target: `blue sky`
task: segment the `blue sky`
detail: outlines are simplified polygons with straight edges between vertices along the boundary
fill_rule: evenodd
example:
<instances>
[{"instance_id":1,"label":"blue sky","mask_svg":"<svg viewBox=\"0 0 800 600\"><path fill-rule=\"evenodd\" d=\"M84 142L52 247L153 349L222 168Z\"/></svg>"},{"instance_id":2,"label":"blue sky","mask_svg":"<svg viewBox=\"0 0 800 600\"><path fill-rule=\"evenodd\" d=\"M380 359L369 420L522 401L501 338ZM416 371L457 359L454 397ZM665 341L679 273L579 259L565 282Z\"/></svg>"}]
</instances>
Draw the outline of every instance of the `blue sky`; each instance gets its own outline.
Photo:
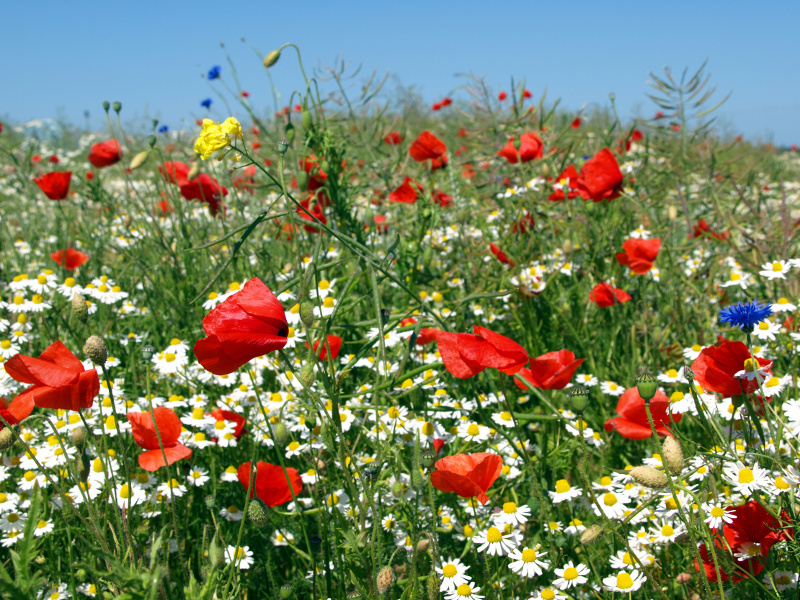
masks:
<instances>
[{"instance_id":1,"label":"blue sky","mask_svg":"<svg viewBox=\"0 0 800 600\"><path fill-rule=\"evenodd\" d=\"M718 114L732 131L753 139L787 145L800 142L800 53L796 29L800 19L800 2L669 2L483 2L463 1L280 2L167 1L99 2L7 2L3 12L4 31L0 43L5 61L0 73L0 118L22 121L61 115L82 126L84 110L90 110L93 126L102 126L102 100L123 102L125 122L156 117L174 129L204 114L199 101L213 97L212 116L218 120L229 115L204 75L212 65L221 65L223 77L230 82L230 70L219 42L224 43L255 106L272 107L272 93L262 65L242 37L265 53L289 40L301 47L307 71L342 56L365 73L389 71L406 85L414 85L429 104L446 95L466 99L461 72L482 76L497 91L508 88L510 78L525 79L536 100L546 88L549 98L561 97L563 107L577 111L583 103L608 105L608 94L614 92L621 115L651 115L658 109L646 98L648 74L669 65L678 75L684 67L697 68L706 58L720 97L733 90L733 96ZM295 59L287 52L273 69L272 77L285 99L303 83Z\"/></svg>"}]
</instances>

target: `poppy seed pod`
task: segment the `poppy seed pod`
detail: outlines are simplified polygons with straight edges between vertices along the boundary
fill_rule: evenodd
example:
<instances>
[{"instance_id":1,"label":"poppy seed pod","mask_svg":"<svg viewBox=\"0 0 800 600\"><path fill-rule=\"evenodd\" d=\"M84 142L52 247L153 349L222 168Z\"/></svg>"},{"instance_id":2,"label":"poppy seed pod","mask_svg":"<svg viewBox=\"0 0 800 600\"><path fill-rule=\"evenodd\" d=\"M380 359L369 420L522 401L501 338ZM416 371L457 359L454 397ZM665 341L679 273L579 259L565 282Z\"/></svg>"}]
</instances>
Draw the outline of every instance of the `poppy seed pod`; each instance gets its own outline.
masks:
<instances>
[{"instance_id":1,"label":"poppy seed pod","mask_svg":"<svg viewBox=\"0 0 800 600\"><path fill-rule=\"evenodd\" d=\"M655 377L648 372L646 372L639 375L636 380L639 395L647 404L654 397L657 391L657 381Z\"/></svg>"},{"instance_id":2,"label":"poppy seed pod","mask_svg":"<svg viewBox=\"0 0 800 600\"><path fill-rule=\"evenodd\" d=\"M215 496L211 495L209 495L205 497L204 502L207 508L211 510L215 509L216 503Z\"/></svg>"},{"instance_id":3,"label":"poppy seed pod","mask_svg":"<svg viewBox=\"0 0 800 600\"><path fill-rule=\"evenodd\" d=\"M279 446L285 446L289 439L289 434L286 426L282 421L275 426L273 430L275 443Z\"/></svg>"},{"instance_id":4,"label":"poppy seed pod","mask_svg":"<svg viewBox=\"0 0 800 600\"><path fill-rule=\"evenodd\" d=\"M679 475L683 469L684 463L684 457L681 445L674 437L666 437L663 443L662 450L662 455L665 463L672 474Z\"/></svg>"},{"instance_id":5,"label":"poppy seed pod","mask_svg":"<svg viewBox=\"0 0 800 600\"><path fill-rule=\"evenodd\" d=\"M646 487L657 489L667 486L668 480L666 474L654 468L647 466L638 466L630 469L629 474L637 483Z\"/></svg>"},{"instance_id":6,"label":"poppy seed pod","mask_svg":"<svg viewBox=\"0 0 800 600\"><path fill-rule=\"evenodd\" d=\"M107 346L100 336L92 335L86 341L83 350L87 357L96 365L104 365L107 361L109 355Z\"/></svg>"},{"instance_id":7,"label":"poppy seed pod","mask_svg":"<svg viewBox=\"0 0 800 600\"><path fill-rule=\"evenodd\" d=\"M381 594L385 594L396 579L394 573L390 566L384 566L379 572L376 579L377 591Z\"/></svg>"},{"instance_id":8,"label":"poppy seed pod","mask_svg":"<svg viewBox=\"0 0 800 600\"><path fill-rule=\"evenodd\" d=\"M280 589L280 595L283 600L287 600L293 595L294 591L294 587L290 584L283 584Z\"/></svg>"},{"instance_id":9,"label":"poppy seed pod","mask_svg":"<svg viewBox=\"0 0 800 600\"><path fill-rule=\"evenodd\" d=\"M147 361L151 360L155 353L155 349L152 345L148 344L142 348L142 355L143 359Z\"/></svg>"},{"instance_id":10,"label":"poppy seed pod","mask_svg":"<svg viewBox=\"0 0 800 600\"><path fill-rule=\"evenodd\" d=\"M72 312L76 319L82 323L86 323L89 315L88 310L88 305L84 297L80 293L76 292L72 295L71 304Z\"/></svg>"},{"instance_id":11,"label":"poppy seed pod","mask_svg":"<svg viewBox=\"0 0 800 600\"><path fill-rule=\"evenodd\" d=\"M0 451L5 451L9 449L14 445L15 439L12 430L8 427L4 427L0 432Z\"/></svg>"},{"instance_id":12,"label":"poppy seed pod","mask_svg":"<svg viewBox=\"0 0 800 600\"><path fill-rule=\"evenodd\" d=\"M112 106L113 110L117 113L119 113L121 110L121 106L122 108L121 102L117 101L112 104Z\"/></svg>"},{"instance_id":13,"label":"poppy seed pod","mask_svg":"<svg viewBox=\"0 0 800 600\"><path fill-rule=\"evenodd\" d=\"M580 540L581 544L587 546L591 544L601 537L605 529L600 525L596 524L586 528L581 536Z\"/></svg>"},{"instance_id":14,"label":"poppy seed pod","mask_svg":"<svg viewBox=\"0 0 800 600\"><path fill-rule=\"evenodd\" d=\"M269 522L267 506L258 498L253 498L248 505L248 518L258 527L262 528Z\"/></svg>"},{"instance_id":15,"label":"poppy seed pod","mask_svg":"<svg viewBox=\"0 0 800 600\"><path fill-rule=\"evenodd\" d=\"M265 68L269 68L275 64L276 64L279 59L281 55L281 51L279 48L268 53L263 60L263 64Z\"/></svg>"},{"instance_id":16,"label":"poppy seed pod","mask_svg":"<svg viewBox=\"0 0 800 600\"><path fill-rule=\"evenodd\" d=\"M110 108L110 104L108 101L104 101L102 104L102 106L105 112L108 112Z\"/></svg>"},{"instance_id":17,"label":"poppy seed pod","mask_svg":"<svg viewBox=\"0 0 800 600\"><path fill-rule=\"evenodd\" d=\"M277 150L280 155L283 155L288 151L289 143L287 139L281 139L277 144Z\"/></svg>"},{"instance_id":18,"label":"poppy seed pod","mask_svg":"<svg viewBox=\"0 0 800 600\"><path fill-rule=\"evenodd\" d=\"M589 390L582 386L576 384L568 393L571 410L578 414L582 414L587 407L589 398Z\"/></svg>"}]
</instances>

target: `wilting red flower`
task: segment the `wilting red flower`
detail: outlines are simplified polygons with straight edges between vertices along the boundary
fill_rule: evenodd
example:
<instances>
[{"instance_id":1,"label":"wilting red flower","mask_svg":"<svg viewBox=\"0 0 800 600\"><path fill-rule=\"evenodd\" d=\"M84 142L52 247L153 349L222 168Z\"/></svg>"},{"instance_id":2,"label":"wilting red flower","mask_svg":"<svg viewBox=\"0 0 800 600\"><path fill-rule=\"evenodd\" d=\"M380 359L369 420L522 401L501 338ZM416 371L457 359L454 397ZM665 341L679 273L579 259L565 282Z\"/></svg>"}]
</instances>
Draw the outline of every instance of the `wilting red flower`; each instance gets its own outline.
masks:
<instances>
[{"instance_id":1,"label":"wilting red flower","mask_svg":"<svg viewBox=\"0 0 800 600\"><path fill-rule=\"evenodd\" d=\"M72 172L68 171L66 172L53 172L45 174L40 177L34 178L34 181L50 200L64 200L68 195Z\"/></svg>"},{"instance_id":2,"label":"wilting red flower","mask_svg":"<svg viewBox=\"0 0 800 600\"><path fill-rule=\"evenodd\" d=\"M660 250L661 242L660 238L646 239L648 240L632 238L625 241L622 245L624 252L616 254L616 259L620 265L626 265L635 273L641 275L649 272Z\"/></svg>"},{"instance_id":3,"label":"wilting red flower","mask_svg":"<svg viewBox=\"0 0 800 600\"><path fill-rule=\"evenodd\" d=\"M439 459L435 464L436 471L431 472L430 477L431 484L441 492L456 492L460 497L467 498L477 497L481 504L486 504L489 499L486 492L499 476L504 462L500 456L490 453L475 453L473 454L459 454Z\"/></svg>"},{"instance_id":4,"label":"wilting red flower","mask_svg":"<svg viewBox=\"0 0 800 600\"><path fill-rule=\"evenodd\" d=\"M439 352L446 368L451 374L460 379L466 379L478 374L487 368L495 368L506 374L512 375L520 371L529 358L526 350L521 346L512 340L485 328L476 325L473 330L476 334L437 332L436 337Z\"/></svg>"},{"instance_id":5,"label":"wilting red flower","mask_svg":"<svg viewBox=\"0 0 800 600\"><path fill-rule=\"evenodd\" d=\"M620 196L623 177L616 159L613 154L608 148L604 148L583 165L576 182L581 197L599 202L605 199L611 200Z\"/></svg>"},{"instance_id":6,"label":"wilting red flower","mask_svg":"<svg viewBox=\"0 0 800 600\"><path fill-rule=\"evenodd\" d=\"M316 340L314 343L313 350L319 360L324 362L328 357L328 347L330 347L330 355L333 360L339 357L343 340L341 337L330 334L326 336L327 344L321 344L321 340ZM308 347L308 343L306 341L306 347Z\"/></svg>"},{"instance_id":7,"label":"wilting red flower","mask_svg":"<svg viewBox=\"0 0 800 600\"><path fill-rule=\"evenodd\" d=\"M694 226L694 232L688 235L689 238L695 238L700 237L706 234L718 240L726 240L729 236L729 230L720 234L711 229L709 224L704 219L700 219Z\"/></svg>"},{"instance_id":8,"label":"wilting red flower","mask_svg":"<svg viewBox=\"0 0 800 600\"><path fill-rule=\"evenodd\" d=\"M220 201L223 197L228 195L228 191L225 187L220 185L216 179L207 174L203 173L191 180L179 185L181 195L188 200L199 200L208 204L213 217L219 212Z\"/></svg>"},{"instance_id":9,"label":"wilting red flower","mask_svg":"<svg viewBox=\"0 0 800 600\"><path fill-rule=\"evenodd\" d=\"M446 152L446 144L428 130L421 132L409 149L409 153L415 161L420 162L430 159L434 159L438 158Z\"/></svg>"},{"instance_id":10,"label":"wilting red flower","mask_svg":"<svg viewBox=\"0 0 800 600\"><path fill-rule=\"evenodd\" d=\"M112 139L105 142L95 144L91 147L88 159L91 164L97 168L102 168L110 166L120 161L121 157L121 148L118 142Z\"/></svg>"},{"instance_id":11,"label":"wilting red flower","mask_svg":"<svg viewBox=\"0 0 800 600\"><path fill-rule=\"evenodd\" d=\"M16 425L29 416L33 410L34 406L34 402L31 396L25 397L19 396L9 403L8 398L0 397L0 416L10 425ZM0 430L4 429L4 423L0 420Z\"/></svg>"},{"instance_id":12,"label":"wilting red flower","mask_svg":"<svg viewBox=\"0 0 800 600\"><path fill-rule=\"evenodd\" d=\"M95 369L86 370L80 360L59 340L52 344L37 358L17 354L4 363L5 369L9 376L22 383L32 385L16 397L24 402L30 402L31 397L35 405L44 408L75 410L91 407L95 396L99 393L100 388L98 375Z\"/></svg>"},{"instance_id":13,"label":"wilting red flower","mask_svg":"<svg viewBox=\"0 0 800 600\"><path fill-rule=\"evenodd\" d=\"M165 180L180 186L188 183L188 175L190 171L190 167L186 163L175 161L166 161L158 167L159 173L163 176Z\"/></svg>"},{"instance_id":14,"label":"wilting red flower","mask_svg":"<svg viewBox=\"0 0 800 600\"><path fill-rule=\"evenodd\" d=\"M235 412L219 409L215 409L209 414L219 423L223 423L227 421L234 423L234 430L233 435L238 440L245 434L249 432L245 429L246 420L244 417Z\"/></svg>"},{"instance_id":15,"label":"wilting red flower","mask_svg":"<svg viewBox=\"0 0 800 600\"><path fill-rule=\"evenodd\" d=\"M582 122L580 117L576 117L571 124L572 129L578 129L581 125Z\"/></svg>"},{"instance_id":16,"label":"wilting red flower","mask_svg":"<svg viewBox=\"0 0 800 600\"><path fill-rule=\"evenodd\" d=\"M390 131L382 140L387 144L392 145L396 145L400 144L403 140L403 136L399 132L395 131Z\"/></svg>"},{"instance_id":17,"label":"wilting red flower","mask_svg":"<svg viewBox=\"0 0 800 600\"><path fill-rule=\"evenodd\" d=\"M543 155L543 144L541 138L534 132L525 133L520 136L520 147L518 151L513 142L515 138L511 138L509 141L497 154L503 157L511 164L516 164L520 159L522 163L535 159L540 159Z\"/></svg>"},{"instance_id":18,"label":"wilting red flower","mask_svg":"<svg viewBox=\"0 0 800 600\"><path fill-rule=\"evenodd\" d=\"M602 308L611 306L618 303L624 303L632 299L630 295L622 289L616 288L605 282L601 282L594 286L590 293L589 297L590 301Z\"/></svg>"},{"instance_id":19,"label":"wilting red flower","mask_svg":"<svg viewBox=\"0 0 800 600\"><path fill-rule=\"evenodd\" d=\"M254 358L284 347L287 341L288 326L283 307L274 295L259 278L253 278L244 285L242 289L213 309L203 320L203 329L209 337L198 340L194 347L195 356L204 368L214 374L221 375L230 374Z\"/></svg>"},{"instance_id":20,"label":"wilting red flower","mask_svg":"<svg viewBox=\"0 0 800 600\"><path fill-rule=\"evenodd\" d=\"M165 407L158 407L153 409L158 433L153 423L153 418L150 412L131 412L126 415L131 425L133 438L137 444L146 451L138 456L139 465L144 470L152 472L192 455L192 450L188 448L178 441L181 433L182 425L180 420L172 409ZM158 437L159 433L164 448L162 452ZM166 454L166 462L163 460Z\"/></svg>"},{"instance_id":21,"label":"wilting red flower","mask_svg":"<svg viewBox=\"0 0 800 600\"><path fill-rule=\"evenodd\" d=\"M490 243L490 250L501 263L509 265L513 267L515 263L508 258L505 254L498 246L493 243Z\"/></svg>"},{"instance_id":22,"label":"wilting red flower","mask_svg":"<svg viewBox=\"0 0 800 600\"><path fill-rule=\"evenodd\" d=\"M573 352L563 349L563 350L550 352L530 360L530 368L521 369L520 375L536 388L547 389L563 389L570 381L574 373L585 360L581 358L576 360ZM515 379L516 386L524 390L529 389L523 383Z\"/></svg>"},{"instance_id":23,"label":"wilting red flower","mask_svg":"<svg viewBox=\"0 0 800 600\"><path fill-rule=\"evenodd\" d=\"M620 416L606 421L604 427L607 432L615 430L626 439L643 439L651 436L652 434L646 412L644 399L640 397L637 386L626 390L619 399L616 410ZM657 433L661 436L673 436L668 427L670 420L668 412L670 401L664 393L658 390L650 402L650 410ZM675 414L671 418L678 423L681 419L681 414Z\"/></svg>"},{"instance_id":24,"label":"wilting red flower","mask_svg":"<svg viewBox=\"0 0 800 600\"><path fill-rule=\"evenodd\" d=\"M752 380L735 378L735 374L743 370L753 371L752 366L747 367L745 363L751 360L751 355L747 346L739 341L725 341L717 346L710 346L703 349L693 363L691 367L695 374L695 381L705 389L722 394L727 397L742 394L743 389L745 394L754 393L758 388L758 382L754 377ZM772 362L764 358L756 357L760 370L767 373L771 372Z\"/></svg>"},{"instance_id":25,"label":"wilting red flower","mask_svg":"<svg viewBox=\"0 0 800 600\"><path fill-rule=\"evenodd\" d=\"M388 200L392 202L406 203L411 204L415 203L418 198L422 197L424 190L421 185L409 177L405 177L403 183L389 195Z\"/></svg>"},{"instance_id":26,"label":"wilting red flower","mask_svg":"<svg viewBox=\"0 0 800 600\"><path fill-rule=\"evenodd\" d=\"M503 101L505 101L507 97L507 93L505 91L501 91L498 96L498 100L502 102Z\"/></svg>"},{"instance_id":27,"label":"wilting red flower","mask_svg":"<svg viewBox=\"0 0 800 600\"><path fill-rule=\"evenodd\" d=\"M268 506L272 507L284 504L293 500L293 491L295 498L301 491L303 486L301 478L296 469L287 466L285 474L281 466L259 461L256 465L256 472L251 491L251 498L257 497ZM246 491L250 489L251 463L241 464L237 471L237 476Z\"/></svg>"},{"instance_id":28,"label":"wilting red flower","mask_svg":"<svg viewBox=\"0 0 800 600\"><path fill-rule=\"evenodd\" d=\"M55 262L70 271L74 270L88 261L88 255L73 248L66 248L68 249L55 251L50 256Z\"/></svg>"},{"instance_id":29,"label":"wilting red flower","mask_svg":"<svg viewBox=\"0 0 800 600\"><path fill-rule=\"evenodd\" d=\"M432 197L433 201L440 206L445 207L449 206L453 204L453 200L452 196L440 191L432 191Z\"/></svg>"},{"instance_id":30,"label":"wilting red flower","mask_svg":"<svg viewBox=\"0 0 800 600\"><path fill-rule=\"evenodd\" d=\"M553 193L548 196L548 199L552 201L561 201L567 198L572 199L578 197L580 194L577 188L578 173L573 165L569 165L556 179L556 183L561 187L559 189L555 189ZM563 191L567 188L567 194Z\"/></svg>"}]
</instances>

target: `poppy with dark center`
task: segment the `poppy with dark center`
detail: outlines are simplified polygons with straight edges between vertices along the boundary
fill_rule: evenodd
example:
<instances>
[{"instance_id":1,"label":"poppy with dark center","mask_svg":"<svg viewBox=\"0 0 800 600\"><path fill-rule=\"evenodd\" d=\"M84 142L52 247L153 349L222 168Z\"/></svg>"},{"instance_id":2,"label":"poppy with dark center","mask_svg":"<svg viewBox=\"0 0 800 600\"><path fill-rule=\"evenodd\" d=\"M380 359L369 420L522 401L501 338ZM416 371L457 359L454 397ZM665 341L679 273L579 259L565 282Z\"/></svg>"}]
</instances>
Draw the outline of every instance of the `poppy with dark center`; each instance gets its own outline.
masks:
<instances>
[{"instance_id":1,"label":"poppy with dark center","mask_svg":"<svg viewBox=\"0 0 800 600\"><path fill-rule=\"evenodd\" d=\"M251 487L251 462L241 464L237 471L237 476L245 491L251 489L250 498L257 497L268 506L272 507L284 504L293 500L302 490L303 486L301 477L296 469L287 466L285 474L281 466L263 462L256 463L256 473Z\"/></svg>"},{"instance_id":2,"label":"poppy with dark center","mask_svg":"<svg viewBox=\"0 0 800 600\"><path fill-rule=\"evenodd\" d=\"M91 146L90 153L88 157L89 162L96 168L104 168L115 164L121 160L121 148L118 142L112 139L105 142L95 144Z\"/></svg>"},{"instance_id":3,"label":"poppy with dark center","mask_svg":"<svg viewBox=\"0 0 800 600\"><path fill-rule=\"evenodd\" d=\"M422 162L429 159L436 159L442 156L446 151L446 146L443 141L438 138L431 132L426 130L422 132L412 144L409 150L411 157L417 162Z\"/></svg>"},{"instance_id":4,"label":"poppy with dark center","mask_svg":"<svg viewBox=\"0 0 800 600\"><path fill-rule=\"evenodd\" d=\"M180 420L172 409L165 407L155 407L152 416L150 412L130 412L126 415L132 427L131 431L135 442L146 451L138 456L138 463L142 469L152 472L192 455L192 450L188 448L178 441L181 433L182 425ZM155 415L155 426L153 421ZM161 441L159 445L159 434Z\"/></svg>"},{"instance_id":5,"label":"poppy with dark center","mask_svg":"<svg viewBox=\"0 0 800 600\"><path fill-rule=\"evenodd\" d=\"M511 164L515 164L519 161L524 163L536 159L542 158L543 154L543 144L541 138L534 132L525 133L520 136L520 146L518 150L514 143L515 138L511 138L508 142L497 154L503 157Z\"/></svg>"},{"instance_id":6,"label":"poppy with dark center","mask_svg":"<svg viewBox=\"0 0 800 600\"><path fill-rule=\"evenodd\" d=\"M616 430L619 434L628 439L643 439L653 436L647 416L644 399L640 397L637 386L626 390L622 395L617 404L616 411L620 416L610 419L604 425L605 431L610 432ZM657 433L661 436L672 436L668 426L670 419L669 409L670 401L663 392L657 391L655 395L650 401L650 410ZM682 416L674 413L671 417L676 423L680 421Z\"/></svg>"},{"instance_id":7,"label":"poppy with dark center","mask_svg":"<svg viewBox=\"0 0 800 600\"><path fill-rule=\"evenodd\" d=\"M550 352L530 360L530 368L525 368L520 371L520 375L536 388L547 389L563 389L570 381L575 372L585 359L581 358L576 360L573 352L565 349L557 351ZM525 384L515 378L515 384L522 390L528 389Z\"/></svg>"},{"instance_id":8,"label":"poppy with dark center","mask_svg":"<svg viewBox=\"0 0 800 600\"><path fill-rule=\"evenodd\" d=\"M238 291L212 310L203 320L203 328L208 337L197 341L194 347L195 356L205 369L217 375L230 374L254 358L283 348L287 342L288 325L283 307L272 292L257 278L253 278Z\"/></svg>"},{"instance_id":9,"label":"poppy with dark center","mask_svg":"<svg viewBox=\"0 0 800 600\"><path fill-rule=\"evenodd\" d=\"M37 185L48 198L52 200L63 200L68 196L72 172L53 172L45 174L40 177L33 178Z\"/></svg>"},{"instance_id":10,"label":"poppy with dark center","mask_svg":"<svg viewBox=\"0 0 800 600\"><path fill-rule=\"evenodd\" d=\"M506 374L512 375L520 371L529 359L527 351L521 346L512 340L485 328L475 325L474 334L458 333L453 333L438 331L436 337L439 352L446 368L451 374L460 379L470 378L488 368L495 368Z\"/></svg>"},{"instance_id":11,"label":"poppy with dark center","mask_svg":"<svg viewBox=\"0 0 800 600\"><path fill-rule=\"evenodd\" d=\"M79 267L88 261L88 255L73 248L68 248L63 250L59 250L50 254L52 260L66 269L71 271Z\"/></svg>"},{"instance_id":12,"label":"poppy with dark center","mask_svg":"<svg viewBox=\"0 0 800 600\"><path fill-rule=\"evenodd\" d=\"M475 453L473 454L459 454L442 458L435 463L436 470L430 473L430 482L438 490L444 492L456 492L460 497L467 498L476 497L481 504L486 504L489 500L486 493L493 483L499 476L503 466L503 461L500 456L490 453Z\"/></svg>"},{"instance_id":13,"label":"poppy with dark center","mask_svg":"<svg viewBox=\"0 0 800 600\"><path fill-rule=\"evenodd\" d=\"M755 363L752 359L750 351L746 345L740 341L723 341L721 344L704 348L690 366L694 372L694 380L706 390L719 393L726 397L752 393L758 390L758 379L755 375L757 370L767 376L771 373L772 361L759 357L755 357ZM752 374L752 377L736 377L736 374L744 371L744 375Z\"/></svg>"},{"instance_id":14,"label":"poppy with dark center","mask_svg":"<svg viewBox=\"0 0 800 600\"><path fill-rule=\"evenodd\" d=\"M616 288L605 282L601 282L594 286L590 293L589 297L590 301L602 308L609 307L619 303L624 303L629 301L633 298L627 292L619 288Z\"/></svg>"},{"instance_id":15,"label":"poppy with dark center","mask_svg":"<svg viewBox=\"0 0 800 600\"><path fill-rule=\"evenodd\" d=\"M662 241L658 238L648 239L642 239L632 238L627 240L623 244L623 252L616 254L616 259L619 264L627 266L636 274L642 275L650 271L659 253Z\"/></svg>"},{"instance_id":16,"label":"poppy with dark center","mask_svg":"<svg viewBox=\"0 0 800 600\"><path fill-rule=\"evenodd\" d=\"M615 199L620 196L622 187L623 177L616 159L613 154L608 148L604 148L584 164L577 178L576 186L582 198L596 202Z\"/></svg>"}]
</instances>

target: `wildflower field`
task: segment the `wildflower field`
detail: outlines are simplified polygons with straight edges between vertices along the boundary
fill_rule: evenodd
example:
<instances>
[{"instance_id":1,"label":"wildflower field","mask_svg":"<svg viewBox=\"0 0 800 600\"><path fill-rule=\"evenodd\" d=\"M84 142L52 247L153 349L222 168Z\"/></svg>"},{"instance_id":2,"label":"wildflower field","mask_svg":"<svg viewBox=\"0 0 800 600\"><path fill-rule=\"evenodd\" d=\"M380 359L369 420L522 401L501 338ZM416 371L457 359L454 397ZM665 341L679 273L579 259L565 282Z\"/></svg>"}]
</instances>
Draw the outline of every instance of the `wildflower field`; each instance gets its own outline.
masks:
<instances>
[{"instance_id":1,"label":"wildflower field","mask_svg":"<svg viewBox=\"0 0 800 600\"><path fill-rule=\"evenodd\" d=\"M795 150L758 146L719 134L712 119L718 100L703 72L653 75L652 117L623 122L613 107L575 113L518 82L499 90L475 78L461 100L443 99L432 107L386 95L377 79L353 86L343 68L314 73L304 68L298 48L287 45L264 56L265 80L240 83L232 67L213 67L205 76L226 102L202 101L195 127L174 131L153 122L151 134L126 132L124 105L104 103L108 129L99 133L4 123L0 144L0 596L11 600L93 598L128 600L289 599L501 600L573 598L796 598L800 551L793 529L798 513L800 410L797 381L800 160ZM278 61L295 64L297 93L276 110L247 89L268 90L268 70ZM319 92L322 77L339 85L329 96Z\"/></svg>"}]
</instances>

